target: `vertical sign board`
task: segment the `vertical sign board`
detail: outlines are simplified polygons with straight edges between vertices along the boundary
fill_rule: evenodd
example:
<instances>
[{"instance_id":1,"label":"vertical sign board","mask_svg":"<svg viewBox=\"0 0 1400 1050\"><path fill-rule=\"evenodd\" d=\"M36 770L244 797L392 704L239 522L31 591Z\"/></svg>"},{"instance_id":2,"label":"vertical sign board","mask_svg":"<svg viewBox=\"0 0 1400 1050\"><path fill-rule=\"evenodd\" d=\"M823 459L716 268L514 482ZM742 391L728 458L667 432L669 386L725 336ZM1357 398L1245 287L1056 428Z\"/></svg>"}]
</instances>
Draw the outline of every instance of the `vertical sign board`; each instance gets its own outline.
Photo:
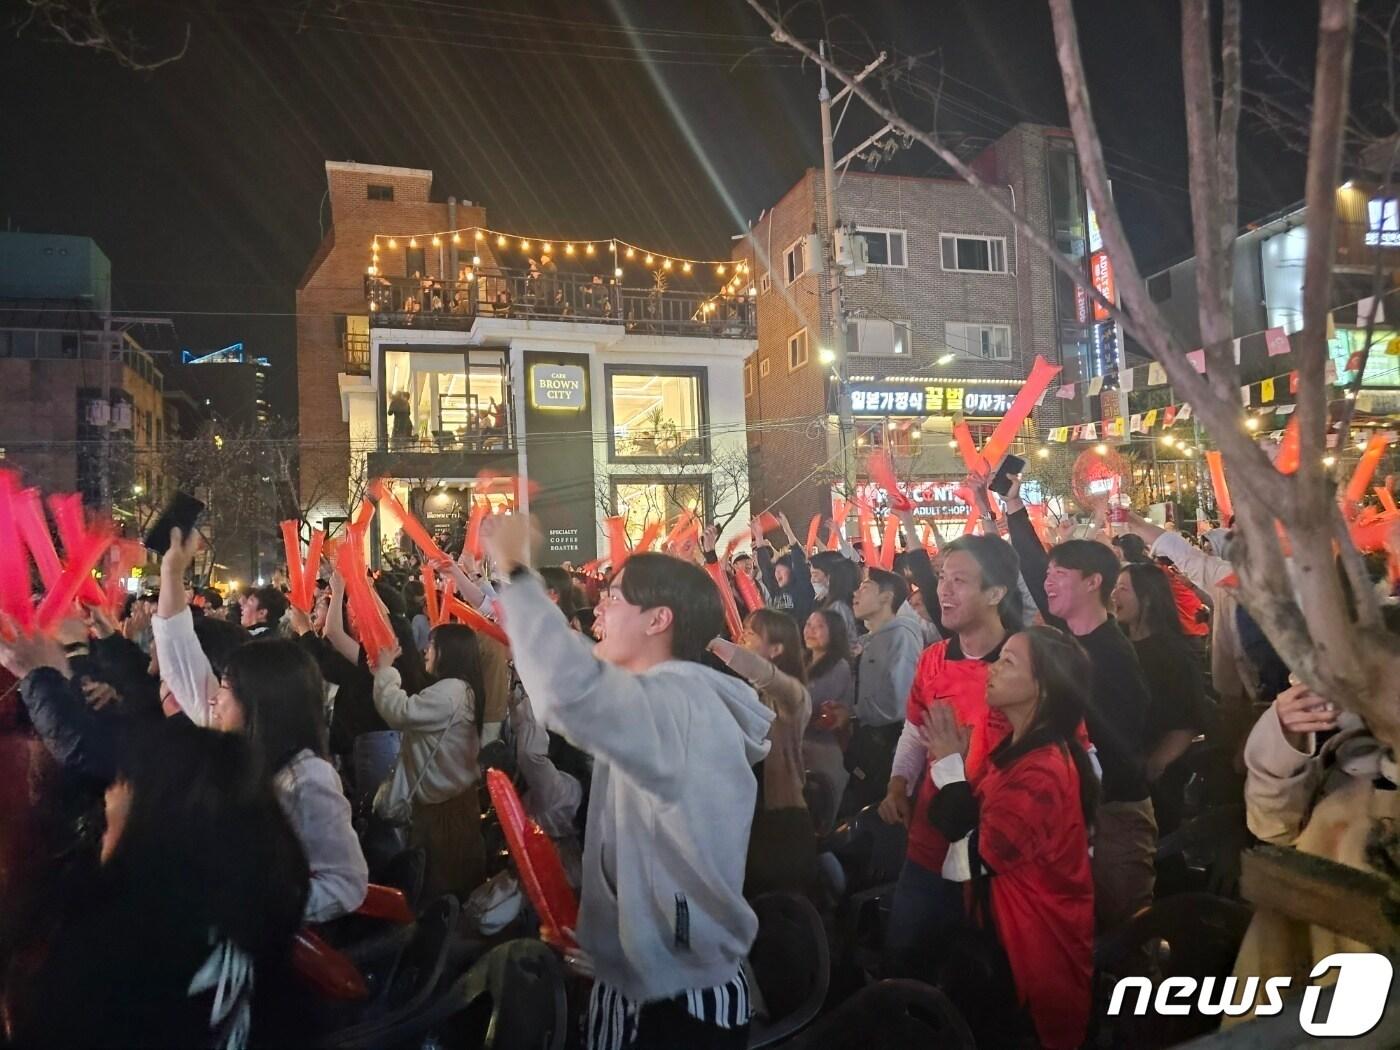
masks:
<instances>
[{"instance_id":1,"label":"vertical sign board","mask_svg":"<svg viewBox=\"0 0 1400 1050\"><path fill-rule=\"evenodd\" d=\"M543 538L540 564L555 564L566 560L578 565L597 558L596 523L597 510L594 487L591 395L588 355L579 354L525 352L524 357L525 404L528 477L536 488L529 505L539 524Z\"/></svg>"}]
</instances>

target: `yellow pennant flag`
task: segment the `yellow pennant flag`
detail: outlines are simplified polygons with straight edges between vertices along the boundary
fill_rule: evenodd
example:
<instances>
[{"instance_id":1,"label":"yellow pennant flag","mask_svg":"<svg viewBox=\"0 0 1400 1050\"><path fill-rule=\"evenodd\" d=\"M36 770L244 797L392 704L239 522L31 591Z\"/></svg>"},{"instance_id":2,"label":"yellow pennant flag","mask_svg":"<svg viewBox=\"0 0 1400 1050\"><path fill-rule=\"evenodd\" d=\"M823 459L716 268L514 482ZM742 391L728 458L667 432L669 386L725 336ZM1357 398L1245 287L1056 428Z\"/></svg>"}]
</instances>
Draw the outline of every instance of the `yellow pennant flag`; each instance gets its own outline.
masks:
<instances>
[{"instance_id":1,"label":"yellow pennant flag","mask_svg":"<svg viewBox=\"0 0 1400 1050\"><path fill-rule=\"evenodd\" d=\"M1266 404L1272 402L1275 397L1275 382L1274 378L1267 378L1261 381L1261 402Z\"/></svg>"},{"instance_id":2,"label":"yellow pennant flag","mask_svg":"<svg viewBox=\"0 0 1400 1050\"><path fill-rule=\"evenodd\" d=\"M1157 418L1158 410L1154 408L1148 411L1143 418L1143 430L1150 430L1155 425Z\"/></svg>"}]
</instances>

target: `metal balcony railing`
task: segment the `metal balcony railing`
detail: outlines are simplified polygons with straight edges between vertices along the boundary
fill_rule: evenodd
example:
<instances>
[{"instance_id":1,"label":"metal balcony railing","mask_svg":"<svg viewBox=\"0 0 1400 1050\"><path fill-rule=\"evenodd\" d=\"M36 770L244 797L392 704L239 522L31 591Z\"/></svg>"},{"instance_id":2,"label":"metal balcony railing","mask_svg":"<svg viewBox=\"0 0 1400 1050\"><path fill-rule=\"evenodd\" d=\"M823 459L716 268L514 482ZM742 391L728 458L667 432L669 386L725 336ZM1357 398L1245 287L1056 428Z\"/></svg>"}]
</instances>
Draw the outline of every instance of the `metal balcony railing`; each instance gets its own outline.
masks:
<instances>
[{"instance_id":1,"label":"metal balcony railing","mask_svg":"<svg viewBox=\"0 0 1400 1050\"><path fill-rule=\"evenodd\" d=\"M345 370L348 374L366 376L370 374L370 341L367 333L358 333L346 332L342 338L342 347L344 352Z\"/></svg>"},{"instance_id":2,"label":"metal balcony railing","mask_svg":"<svg viewBox=\"0 0 1400 1050\"><path fill-rule=\"evenodd\" d=\"M589 274L557 274L499 270L472 272L467 279L365 277L365 290L373 327L470 328L478 317L617 324L634 333L730 338L755 338L755 305L749 296L707 295L699 292L620 287L615 281Z\"/></svg>"}]
</instances>

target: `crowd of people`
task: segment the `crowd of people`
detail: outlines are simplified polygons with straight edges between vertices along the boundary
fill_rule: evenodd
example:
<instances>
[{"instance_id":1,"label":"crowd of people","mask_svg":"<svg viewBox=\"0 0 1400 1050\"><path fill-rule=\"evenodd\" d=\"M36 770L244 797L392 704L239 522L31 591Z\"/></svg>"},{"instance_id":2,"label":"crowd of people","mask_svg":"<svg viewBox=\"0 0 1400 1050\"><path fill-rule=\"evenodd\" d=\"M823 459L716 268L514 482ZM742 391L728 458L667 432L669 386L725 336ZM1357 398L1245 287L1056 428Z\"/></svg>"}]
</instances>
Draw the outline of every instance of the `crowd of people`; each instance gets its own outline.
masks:
<instances>
[{"instance_id":1,"label":"crowd of people","mask_svg":"<svg viewBox=\"0 0 1400 1050\"><path fill-rule=\"evenodd\" d=\"M821 844L839 822L867 810L908 835L884 933L881 976L913 977L943 986L984 1046L1078 1048L1092 1026L1095 937L1120 929L1154 900L1158 838L1181 824L1199 741L1242 759L1249 826L1257 836L1367 867L1371 812L1392 804L1395 762L1358 721L1296 683L1228 586L1230 562L1134 515L1117 535L1046 540L1011 485L998 512L982 478L974 478L984 528L931 552L917 542L912 510L899 510L904 549L886 565L835 530L836 550L806 550L780 515L781 539L754 520L746 548L721 556L712 526L692 550L635 552L605 574L532 564L529 519L494 515L483 528L484 561L467 549L430 567L468 605L503 628L508 642L460 623L431 623L420 578L383 572L373 586L396 642L369 654L338 572L317 580L309 614L276 586L256 588L235 605L189 579L200 538L174 531L153 600L135 599L119 618L93 607L49 637L4 624L0 663L15 680L0 705L0 1015L9 1044L247 1046L295 1040L306 1017L288 953L297 929L333 930L364 903L371 876L407 844L424 852L426 898L481 894L491 866L482 830L484 748L509 751L528 813L555 844L580 900L576 953L593 977L582 1037L588 1048L745 1047L755 997L745 960L759 928L752 898L775 891L822 897ZM1246 940L1239 965L1253 974L1294 965L1261 920ZM735 631L716 579L725 577L747 607ZM1316 830L1323 814L1347 827L1339 836Z\"/></svg>"}]
</instances>

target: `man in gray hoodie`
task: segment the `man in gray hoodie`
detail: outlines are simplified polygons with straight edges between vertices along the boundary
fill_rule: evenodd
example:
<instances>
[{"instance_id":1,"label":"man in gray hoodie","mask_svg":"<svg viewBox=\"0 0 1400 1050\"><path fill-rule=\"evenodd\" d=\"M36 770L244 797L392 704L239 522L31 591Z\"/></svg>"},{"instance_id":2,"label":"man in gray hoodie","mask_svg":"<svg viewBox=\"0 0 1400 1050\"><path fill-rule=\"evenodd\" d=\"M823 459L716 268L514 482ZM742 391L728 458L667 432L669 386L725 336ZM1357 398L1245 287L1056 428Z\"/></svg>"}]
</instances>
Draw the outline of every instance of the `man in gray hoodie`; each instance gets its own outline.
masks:
<instances>
[{"instance_id":1,"label":"man in gray hoodie","mask_svg":"<svg viewBox=\"0 0 1400 1050\"><path fill-rule=\"evenodd\" d=\"M857 663L856 725L846 752L846 765L851 774L842 808L846 813L883 800L894 754L902 728L907 700L921 653L927 644L919 617L905 612L909 590L906 580L899 574L871 567L853 598L853 614L867 626Z\"/></svg>"},{"instance_id":2,"label":"man in gray hoodie","mask_svg":"<svg viewBox=\"0 0 1400 1050\"><path fill-rule=\"evenodd\" d=\"M700 664L706 646L724 627L719 595L709 576L696 566L655 552L632 555L612 582L597 611L602 639L593 647L571 629L528 567L528 521L506 516L493 522L486 542L495 564L511 578L500 599L516 669L541 723L595 756L585 844L577 942L590 958L596 975L589 1011L587 1045L593 1050L680 1046L744 1048L750 1014L748 988L741 967L757 933L757 918L741 894L757 785L752 766L768 753L767 733L773 715L746 683Z\"/></svg>"}]
</instances>

